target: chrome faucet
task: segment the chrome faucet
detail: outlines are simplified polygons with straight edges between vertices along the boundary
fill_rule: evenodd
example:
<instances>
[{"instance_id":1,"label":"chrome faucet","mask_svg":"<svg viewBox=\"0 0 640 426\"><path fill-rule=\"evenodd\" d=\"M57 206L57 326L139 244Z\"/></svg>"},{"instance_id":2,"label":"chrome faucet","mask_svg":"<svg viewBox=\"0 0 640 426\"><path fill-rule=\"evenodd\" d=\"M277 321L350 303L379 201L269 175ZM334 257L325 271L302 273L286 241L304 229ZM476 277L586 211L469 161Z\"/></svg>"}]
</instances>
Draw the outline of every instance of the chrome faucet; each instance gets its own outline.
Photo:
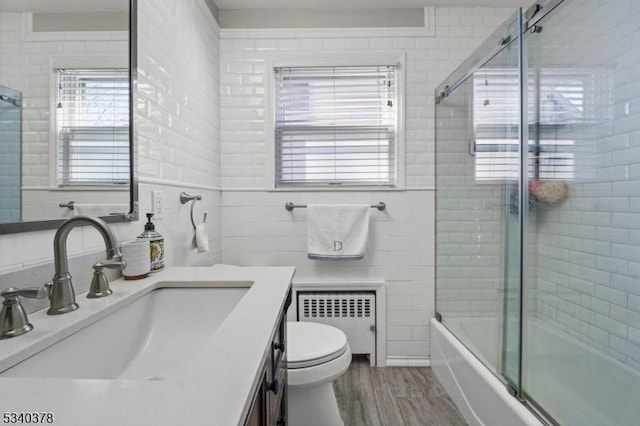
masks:
<instances>
[{"instance_id":1,"label":"chrome faucet","mask_svg":"<svg viewBox=\"0 0 640 426\"><path fill-rule=\"evenodd\" d=\"M111 262L122 262L122 255L118 246L117 240L108 224L101 219L96 217L82 215L78 215L69 219L63 223L57 231L54 238L54 257L55 273L49 288L50 307L46 313L50 315L64 314L75 310L79 307L75 300L75 294L68 268L67 250L66 245L68 235L72 229L77 226L87 224L92 226L98 230L102 236L106 245L107 259Z\"/></svg>"}]
</instances>

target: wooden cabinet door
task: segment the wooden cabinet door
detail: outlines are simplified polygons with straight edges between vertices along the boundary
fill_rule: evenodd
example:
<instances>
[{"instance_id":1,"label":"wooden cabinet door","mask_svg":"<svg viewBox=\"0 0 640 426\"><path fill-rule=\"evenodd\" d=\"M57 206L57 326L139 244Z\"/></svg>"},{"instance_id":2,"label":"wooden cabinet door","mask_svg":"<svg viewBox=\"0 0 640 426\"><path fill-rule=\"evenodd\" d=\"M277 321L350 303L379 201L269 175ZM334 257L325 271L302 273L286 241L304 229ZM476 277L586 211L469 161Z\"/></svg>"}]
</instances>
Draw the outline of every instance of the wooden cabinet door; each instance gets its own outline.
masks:
<instances>
[{"instance_id":1,"label":"wooden cabinet door","mask_svg":"<svg viewBox=\"0 0 640 426\"><path fill-rule=\"evenodd\" d=\"M266 389L266 372L263 368L261 375L260 385L255 394L251 409L244 426L265 426L267 423Z\"/></svg>"}]
</instances>

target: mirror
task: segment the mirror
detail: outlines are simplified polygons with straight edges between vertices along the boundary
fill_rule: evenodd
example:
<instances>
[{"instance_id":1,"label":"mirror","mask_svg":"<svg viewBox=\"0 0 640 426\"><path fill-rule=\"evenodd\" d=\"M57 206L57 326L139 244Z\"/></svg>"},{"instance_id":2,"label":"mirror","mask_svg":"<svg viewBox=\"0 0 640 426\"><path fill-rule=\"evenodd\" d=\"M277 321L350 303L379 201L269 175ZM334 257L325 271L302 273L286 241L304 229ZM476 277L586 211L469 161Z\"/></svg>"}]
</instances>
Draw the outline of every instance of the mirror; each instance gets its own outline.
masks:
<instances>
[{"instance_id":1,"label":"mirror","mask_svg":"<svg viewBox=\"0 0 640 426\"><path fill-rule=\"evenodd\" d=\"M63 221L77 214L101 216L109 222L137 220L137 183L134 171L133 92L136 65L135 24L136 0L19 0L0 0L0 234L56 228Z\"/></svg>"}]
</instances>

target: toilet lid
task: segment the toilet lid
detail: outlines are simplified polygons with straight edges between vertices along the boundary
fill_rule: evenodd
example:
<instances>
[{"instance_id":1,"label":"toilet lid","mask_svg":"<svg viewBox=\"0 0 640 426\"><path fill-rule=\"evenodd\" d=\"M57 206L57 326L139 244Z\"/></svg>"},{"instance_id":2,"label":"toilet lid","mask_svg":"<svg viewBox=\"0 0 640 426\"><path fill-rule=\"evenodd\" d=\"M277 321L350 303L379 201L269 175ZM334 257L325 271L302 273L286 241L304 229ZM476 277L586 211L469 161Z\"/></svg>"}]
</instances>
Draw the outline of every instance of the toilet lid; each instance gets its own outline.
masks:
<instances>
[{"instance_id":1,"label":"toilet lid","mask_svg":"<svg viewBox=\"0 0 640 426\"><path fill-rule=\"evenodd\" d=\"M340 330L334 327L322 324L307 322L287 322L287 364L288 368L300 368L307 367L324 363L334 359L346 352L348 346L346 335Z\"/></svg>"}]
</instances>

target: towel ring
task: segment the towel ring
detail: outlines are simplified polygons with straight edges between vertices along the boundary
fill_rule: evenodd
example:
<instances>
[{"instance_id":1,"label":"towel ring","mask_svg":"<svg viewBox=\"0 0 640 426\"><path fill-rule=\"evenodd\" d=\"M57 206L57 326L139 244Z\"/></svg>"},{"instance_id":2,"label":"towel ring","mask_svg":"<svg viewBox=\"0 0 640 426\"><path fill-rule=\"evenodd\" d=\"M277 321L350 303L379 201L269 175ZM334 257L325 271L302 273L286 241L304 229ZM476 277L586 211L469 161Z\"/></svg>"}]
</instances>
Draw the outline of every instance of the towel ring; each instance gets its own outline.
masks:
<instances>
[{"instance_id":1,"label":"towel ring","mask_svg":"<svg viewBox=\"0 0 640 426\"><path fill-rule=\"evenodd\" d=\"M181 204L185 204L191 200L190 218L193 228L196 229L196 224L194 220L194 208L196 201L201 200L203 196L199 195L191 195L185 192L181 192L180 196L180 200ZM207 214L205 211L202 223L206 223Z\"/></svg>"}]
</instances>

